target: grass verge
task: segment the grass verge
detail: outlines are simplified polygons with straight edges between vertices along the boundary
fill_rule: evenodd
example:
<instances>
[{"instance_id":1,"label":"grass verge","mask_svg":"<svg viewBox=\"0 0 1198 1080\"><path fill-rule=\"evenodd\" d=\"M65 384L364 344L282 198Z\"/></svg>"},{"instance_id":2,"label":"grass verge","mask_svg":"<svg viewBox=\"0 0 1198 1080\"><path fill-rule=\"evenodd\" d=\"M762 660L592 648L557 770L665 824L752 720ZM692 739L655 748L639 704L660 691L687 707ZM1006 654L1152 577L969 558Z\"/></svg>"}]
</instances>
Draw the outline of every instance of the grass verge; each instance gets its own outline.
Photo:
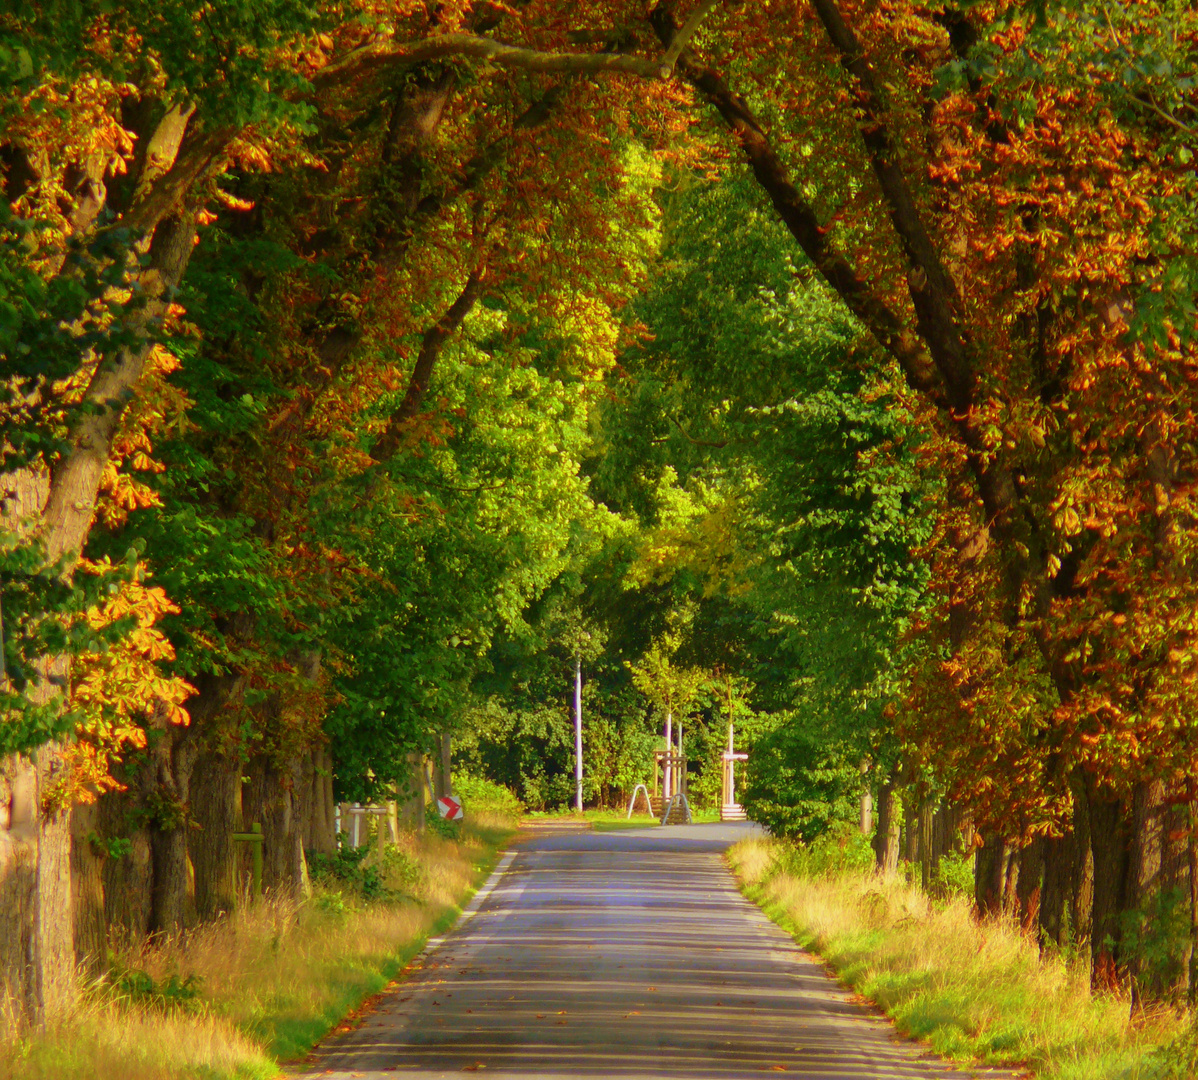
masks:
<instances>
[{"instance_id":1,"label":"grass verge","mask_svg":"<svg viewBox=\"0 0 1198 1080\"><path fill-rule=\"evenodd\" d=\"M641 811L634 813L631 819L627 819L627 809L587 809L580 814L572 810L529 812L525 819L531 824L542 822L575 822L579 824L588 824L596 831L612 831L618 829L652 827L659 823L658 819ZM717 823L721 820L719 808L692 809L692 823Z\"/></svg>"},{"instance_id":2,"label":"grass verge","mask_svg":"<svg viewBox=\"0 0 1198 1080\"><path fill-rule=\"evenodd\" d=\"M269 1080L282 1074L278 1062L300 1057L367 999L392 981L432 935L447 929L492 870L515 819L474 812L472 821L452 835L408 836L400 848L392 849L377 879L384 898L367 901L350 888L331 884L317 885L310 900L267 899L152 948L124 951L112 971L88 990L76 1009L37 1032L18 1032L13 1024L0 1026L0 1080Z\"/></svg>"},{"instance_id":3,"label":"grass verge","mask_svg":"<svg viewBox=\"0 0 1198 1080\"><path fill-rule=\"evenodd\" d=\"M1012 1068L1043 1080L1141 1080L1192 1077L1194 1028L1182 1013L1162 1007L1129 1021L1129 1001L1123 996L1090 996L1088 971L1083 956L1042 956L1035 941L1008 919L976 920L965 897L933 902L919 889L899 880L885 883L865 869L834 865L836 860L813 858L787 844L768 839L749 839L734 846L727 856L745 894L802 944L829 963L843 982L885 1010L904 1034L927 1042L934 1050L959 1061Z\"/></svg>"}]
</instances>

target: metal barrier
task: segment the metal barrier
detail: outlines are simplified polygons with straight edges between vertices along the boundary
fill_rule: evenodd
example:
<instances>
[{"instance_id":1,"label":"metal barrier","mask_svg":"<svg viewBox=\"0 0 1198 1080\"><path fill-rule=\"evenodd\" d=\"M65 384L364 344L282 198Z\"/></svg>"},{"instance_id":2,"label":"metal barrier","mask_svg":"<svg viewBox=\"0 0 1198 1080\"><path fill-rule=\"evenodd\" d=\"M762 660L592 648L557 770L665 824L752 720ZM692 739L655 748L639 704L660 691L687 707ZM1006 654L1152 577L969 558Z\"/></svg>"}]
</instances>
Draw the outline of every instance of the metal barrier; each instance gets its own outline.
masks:
<instances>
[{"instance_id":1,"label":"metal barrier","mask_svg":"<svg viewBox=\"0 0 1198 1080\"><path fill-rule=\"evenodd\" d=\"M665 808L661 821L662 826L668 824L676 806L680 805L684 816L683 823L688 824L693 824L691 812L685 792L679 792L671 797Z\"/></svg>"},{"instance_id":2,"label":"metal barrier","mask_svg":"<svg viewBox=\"0 0 1198 1080\"><path fill-rule=\"evenodd\" d=\"M634 788L630 802L627 815L627 819L631 819L634 809L638 792L643 793L647 811L652 817L652 805L646 785L642 783L638 783Z\"/></svg>"}]
</instances>

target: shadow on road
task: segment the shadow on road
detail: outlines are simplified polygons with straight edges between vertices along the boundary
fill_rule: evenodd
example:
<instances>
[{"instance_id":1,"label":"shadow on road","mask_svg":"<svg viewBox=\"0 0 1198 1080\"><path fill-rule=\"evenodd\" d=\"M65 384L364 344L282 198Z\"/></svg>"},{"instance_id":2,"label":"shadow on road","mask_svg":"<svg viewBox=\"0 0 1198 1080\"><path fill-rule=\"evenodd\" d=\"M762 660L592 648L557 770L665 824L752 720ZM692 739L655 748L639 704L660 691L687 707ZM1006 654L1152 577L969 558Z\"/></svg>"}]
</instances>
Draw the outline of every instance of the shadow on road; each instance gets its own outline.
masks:
<instances>
[{"instance_id":1,"label":"shadow on road","mask_svg":"<svg viewBox=\"0 0 1198 1080\"><path fill-rule=\"evenodd\" d=\"M891 1026L854 1000L737 892L718 854L754 827L741 824L660 828L602 833L554 828L527 831L508 870L471 919L430 952L419 969L386 995L358 1029L325 1043L311 1065L330 1080L355 1077L379 1080L399 1074L428 1080L471 1072L512 1080L540 1077L700 1078L718 1080L784 1073L820 1080L962 1080L968 1074L893 1036Z\"/></svg>"}]
</instances>

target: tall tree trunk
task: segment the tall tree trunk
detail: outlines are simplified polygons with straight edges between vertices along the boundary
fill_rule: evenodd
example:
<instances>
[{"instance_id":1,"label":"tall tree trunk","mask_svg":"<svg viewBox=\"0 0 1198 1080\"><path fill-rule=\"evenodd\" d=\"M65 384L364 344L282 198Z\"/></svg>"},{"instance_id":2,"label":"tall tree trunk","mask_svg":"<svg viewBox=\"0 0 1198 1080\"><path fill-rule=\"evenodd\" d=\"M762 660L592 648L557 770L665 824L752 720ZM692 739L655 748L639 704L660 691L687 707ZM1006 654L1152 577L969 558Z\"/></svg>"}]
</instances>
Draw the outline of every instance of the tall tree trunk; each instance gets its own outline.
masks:
<instances>
[{"instance_id":1,"label":"tall tree trunk","mask_svg":"<svg viewBox=\"0 0 1198 1080\"><path fill-rule=\"evenodd\" d=\"M150 813L150 840L153 865L153 876L150 932L155 935L175 933L191 923L194 910L191 875L187 849L187 834L190 822L190 785L195 754L194 745L186 729L159 729L142 781L143 799Z\"/></svg>"},{"instance_id":2,"label":"tall tree trunk","mask_svg":"<svg viewBox=\"0 0 1198 1080\"><path fill-rule=\"evenodd\" d=\"M1019 893L1020 850L1006 842L1003 849L1003 855L1001 860L1002 900L1002 910L1007 913L1014 913L1018 911L1019 905Z\"/></svg>"},{"instance_id":3,"label":"tall tree trunk","mask_svg":"<svg viewBox=\"0 0 1198 1080\"><path fill-rule=\"evenodd\" d=\"M1124 908L1128 862L1128 856L1123 803L1090 779L1087 787L1091 848L1093 855L1093 900L1091 924L1092 980L1095 989L1106 990L1115 988L1119 982L1118 964L1120 932L1120 915Z\"/></svg>"},{"instance_id":4,"label":"tall tree trunk","mask_svg":"<svg viewBox=\"0 0 1198 1080\"><path fill-rule=\"evenodd\" d=\"M1019 852L1018 878L1016 889L1017 917L1025 930L1030 930L1038 924L1042 899L1046 841L1038 837Z\"/></svg>"},{"instance_id":5,"label":"tall tree trunk","mask_svg":"<svg viewBox=\"0 0 1198 1080\"><path fill-rule=\"evenodd\" d=\"M1186 782L1187 793L1186 840L1188 870L1190 929L1190 959L1188 975L1188 1002L1192 1008L1198 1001L1198 785L1191 776Z\"/></svg>"},{"instance_id":6,"label":"tall tree trunk","mask_svg":"<svg viewBox=\"0 0 1198 1080\"><path fill-rule=\"evenodd\" d=\"M1094 886L1094 862L1091 835L1089 802L1083 779L1079 773L1070 778L1070 787L1073 794L1073 826L1074 842L1072 848L1074 862L1071 874L1069 908L1074 941L1079 943L1092 941Z\"/></svg>"},{"instance_id":7,"label":"tall tree trunk","mask_svg":"<svg viewBox=\"0 0 1198 1080\"><path fill-rule=\"evenodd\" d=\"M1075 850L1076 839L1072 830L1068 830L1061 838L1046 838L1043 843L1043 879L1039 909L1039 924L1042 946L1051 943L1059 947L1067 943L1067 935L1073 932L1069 912L1069 901L1072 890L1072 877L1076 859Z\"/></svg>"},{"instance_id":8,"label":"tall tree trunk","mask_svg":"<svg viewBox=\"0 0 1198 1080\"><path fill-rule=\"evenodd\" d=\"M935 804L929 796L925 795L921 798L918 818L919 840L919 858L921 873L921 881L924 891L930 893L932 889L936 867L934 863L934 828Z\"/></svg>"},{"instance_id":9,"label":"tall tree trunk","mask_svg":"<svg viewBox=\"0 0 1198 1080\"><path fill-rule=\"evenodd\" d=\"M108 936L102 871L103 861L102 849L98 850L99 834L99 809L96 803L76 805L71 812L71 883L74 914L74 951L76 962L96 975L107 967L107 942Z\"/></svg>"},{"instance_id":10,"label":"tall tree trunk","mask_svg":"<svg viewBox=\"0 0 1198 1080\"><path fill-rule=\"evenodd\" d=\"M307 872L302 843L302 820L294 793L299 771L298 762L288 762L283 768L262 755L251 759L248 770L250 781L243 790L243 818L248 826L256 821L261 824L263 836L263 887L281 895L298 896L307 890Z\"/></svg>"},{"instance_id":11,"label":"tall tree trunk","mask_svg":"<svg viewBox=\"0 0 1198 1080\"><path fill-rule=\"evenodd\" d=\"M311 836L308 844L312 850L325 854L332 854L336 851L335 808L333 791L332 758L327 746L320 746L313 750L313 807Z\"/></svg>"},{"instance_id":12,"label":"tall tree trunk","mask_svg":"<svg viewBox=\"0 0 1198 1080\"><path fill-rule=\"evenodd\" d=\"M46 744L31 756L13 755L0 759L0 975L3 991L31 1023L68 1008L75 995L70 853L70 812L63 810L42 811L43 802L55 799L55 787L63 768L61 749L55 744Z\"/></svg>"},{"instance_id":13,"label":"tall tree trunk","mask_svg":"<svg viewBox=\"0 0 1198 1080\"><path fill-rule=\"evenodd\" d=\"M152 913L153 875L152 845L135 779L125 774L122 778L131 783L128 790L106 794L98 803L98 832L104 839L123 839L128 841L128 850L118 858L105 858L101 869L103 880L106 920L109 927L131 943L141 943L149 933Z\"/></svg>"},{"instance_id":14,"label":"tall tree trunk","mask_svg":"<svg viewBox=\"0 0 1198 1080\"><path fill-rule=\"evenodd\" d=\"M195 876L195 902L197 919L206 920L235 909L237 901L236 846L231 834L240 829L241 787L241 763L215 751L207 751L197 755L190 786L191 817L195 827L187 829L187 845Z\"/></svg>"},{"instance_id":15,"label":"tall tree trunk","mask_svg":"<svg viewBox=\"0 0 1198 1080\"><path fill-rule=\"evenodd\" d=\"M998 834L988 832L983 835L983 844L977 852L975 863L975 905L980 915L994 915L1002 909L1006 856L1006 844Z\"/></svg>"},{"instance_id":16,"label":"tall tree trunk","mask_svg":"<svg viewBox=\"0 0 1198 1080\"><path fill-rule=\"evenodd\" d=\"M292 803L293 831L288 849L291 862L289 869L290 881L289 886L294 896L308 897L312 893L305 852L306 840L310 841L314 806L313 797L313 769L311 753L305 753L291 762L291 776L290 795Z\"/></svg>"},{"instance_id":17,"label":"tall tree trunk","mask_svg":"<svg viewBox=\"0 0 1198 1080\"><path fill-rule=\"evenodd\" d=\"M913 864L919 860L919 842L918 815L914 789L907 787L903 801L903 810L904 814L902 840L903 861Z\"/></svg>"},{"instance_id":18,"label":"tall tree trunk","mask_svg":"<svg viewBox=\"0 0 1198 1080\"><path fill-rule=\"evenodd\" d=\"M412 752L407 755L408 767L408 778L401 795L404 799L403 819L406 825L421 833L425 827L425 808L423 756L418 752Z\"/></svg>"},{"instance_id":19,"label":"tall tree trunk","mask_svg":"<svg viewBox=\"0 0 1198 1080\"><path fill-rule=\"evenodd\" d=\"M893 877L897 870L901 824L896 789L896 782L891 778L887 778L880 787L878 799L878 813L877 828L873 843L877 871L886 879Z\"/></svg>"},{"instance_id":20,"label":"tall tree trunk","mask_svg":"<svg viewBox=\"0 0 1198 1080\"><path fill-rule=\"evenodd\" d=\"M1159 779L1139 782L1133 792L1130 827L1127 879L1123 908L1128 913L1136 912L1147 933L1158 929L1151 924L1160 898L1165 786ZM1158 997L1164 992L1163 967L1153 970L1148 966L1142 949L1131 949L1125 946L1120 958L1131 981L1133 1011L1139 1011L1146 999Z\"/></svg>"},{"instance_id":21,"label":"tall tree trunk","mask_svg":"<svg viewBox=\"0 0 1198 1080\"><path fill-rule=\"evenodd\" d=\"M70 1006L76 998L71 883L71 842L69 809L58 804L62 773L66 768L60 744L52 743L39 748L36 755L39 799L37 872L34 915L35 951L37 962L34 979L36 1016L52 1016Z\"/></svg>"},{"instance_id":22,"label":"tall tree trunk","mask_svg":"<svg viewBox=\"0 0 1198 1080\"><path fill-rule=\"evenodd\" d=\"M226 720L230 703L240 697L245 680L242 674L205 675L194 680L198 693L189 701L190 725L186 738L195 748L188 797L190 822L186 834L188 853L194 873L196 917L204 921L235 909L238 894L236 845L231 834L240 828L241 782L241 736ZM239 617L237 623L249 621Z\"/></svg>"}]
</instances>

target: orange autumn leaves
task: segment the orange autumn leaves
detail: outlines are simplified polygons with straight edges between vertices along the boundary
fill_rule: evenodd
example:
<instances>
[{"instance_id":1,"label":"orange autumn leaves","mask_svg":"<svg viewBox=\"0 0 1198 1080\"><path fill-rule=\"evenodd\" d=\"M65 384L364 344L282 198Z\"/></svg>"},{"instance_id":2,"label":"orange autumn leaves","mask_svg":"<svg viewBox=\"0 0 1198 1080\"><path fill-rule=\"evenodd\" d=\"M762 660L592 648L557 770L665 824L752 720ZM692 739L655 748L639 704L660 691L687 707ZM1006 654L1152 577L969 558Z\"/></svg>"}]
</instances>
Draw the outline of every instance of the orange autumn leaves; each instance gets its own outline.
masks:
<instances>
[{"instance_id":1,"label":"orange autumn leaves","mask_svg":"<svg viewBox=\"0 0 1198 1080\"><path fill-rule=\"evenodd\" d=\"M174 649L157 624L165 614L179 612L161 588L150 586L136 578L112 581L114 567L110 563L83 561L77 572L110 577L110 596L88 609L84 617L93 631L102 631L125 619L133 624L108 648L84 652L74 658L68 706L76 718L75 736L66 750L72 768L65 770L71 790L54 793L65 802L90 802L105 791L121 788L109 771L117 755L146 746L147 716L151 727L190 722L184 703L195 689L181 677L165 675L158 664L175 659Z\"/></svg>"}]
</instances>

